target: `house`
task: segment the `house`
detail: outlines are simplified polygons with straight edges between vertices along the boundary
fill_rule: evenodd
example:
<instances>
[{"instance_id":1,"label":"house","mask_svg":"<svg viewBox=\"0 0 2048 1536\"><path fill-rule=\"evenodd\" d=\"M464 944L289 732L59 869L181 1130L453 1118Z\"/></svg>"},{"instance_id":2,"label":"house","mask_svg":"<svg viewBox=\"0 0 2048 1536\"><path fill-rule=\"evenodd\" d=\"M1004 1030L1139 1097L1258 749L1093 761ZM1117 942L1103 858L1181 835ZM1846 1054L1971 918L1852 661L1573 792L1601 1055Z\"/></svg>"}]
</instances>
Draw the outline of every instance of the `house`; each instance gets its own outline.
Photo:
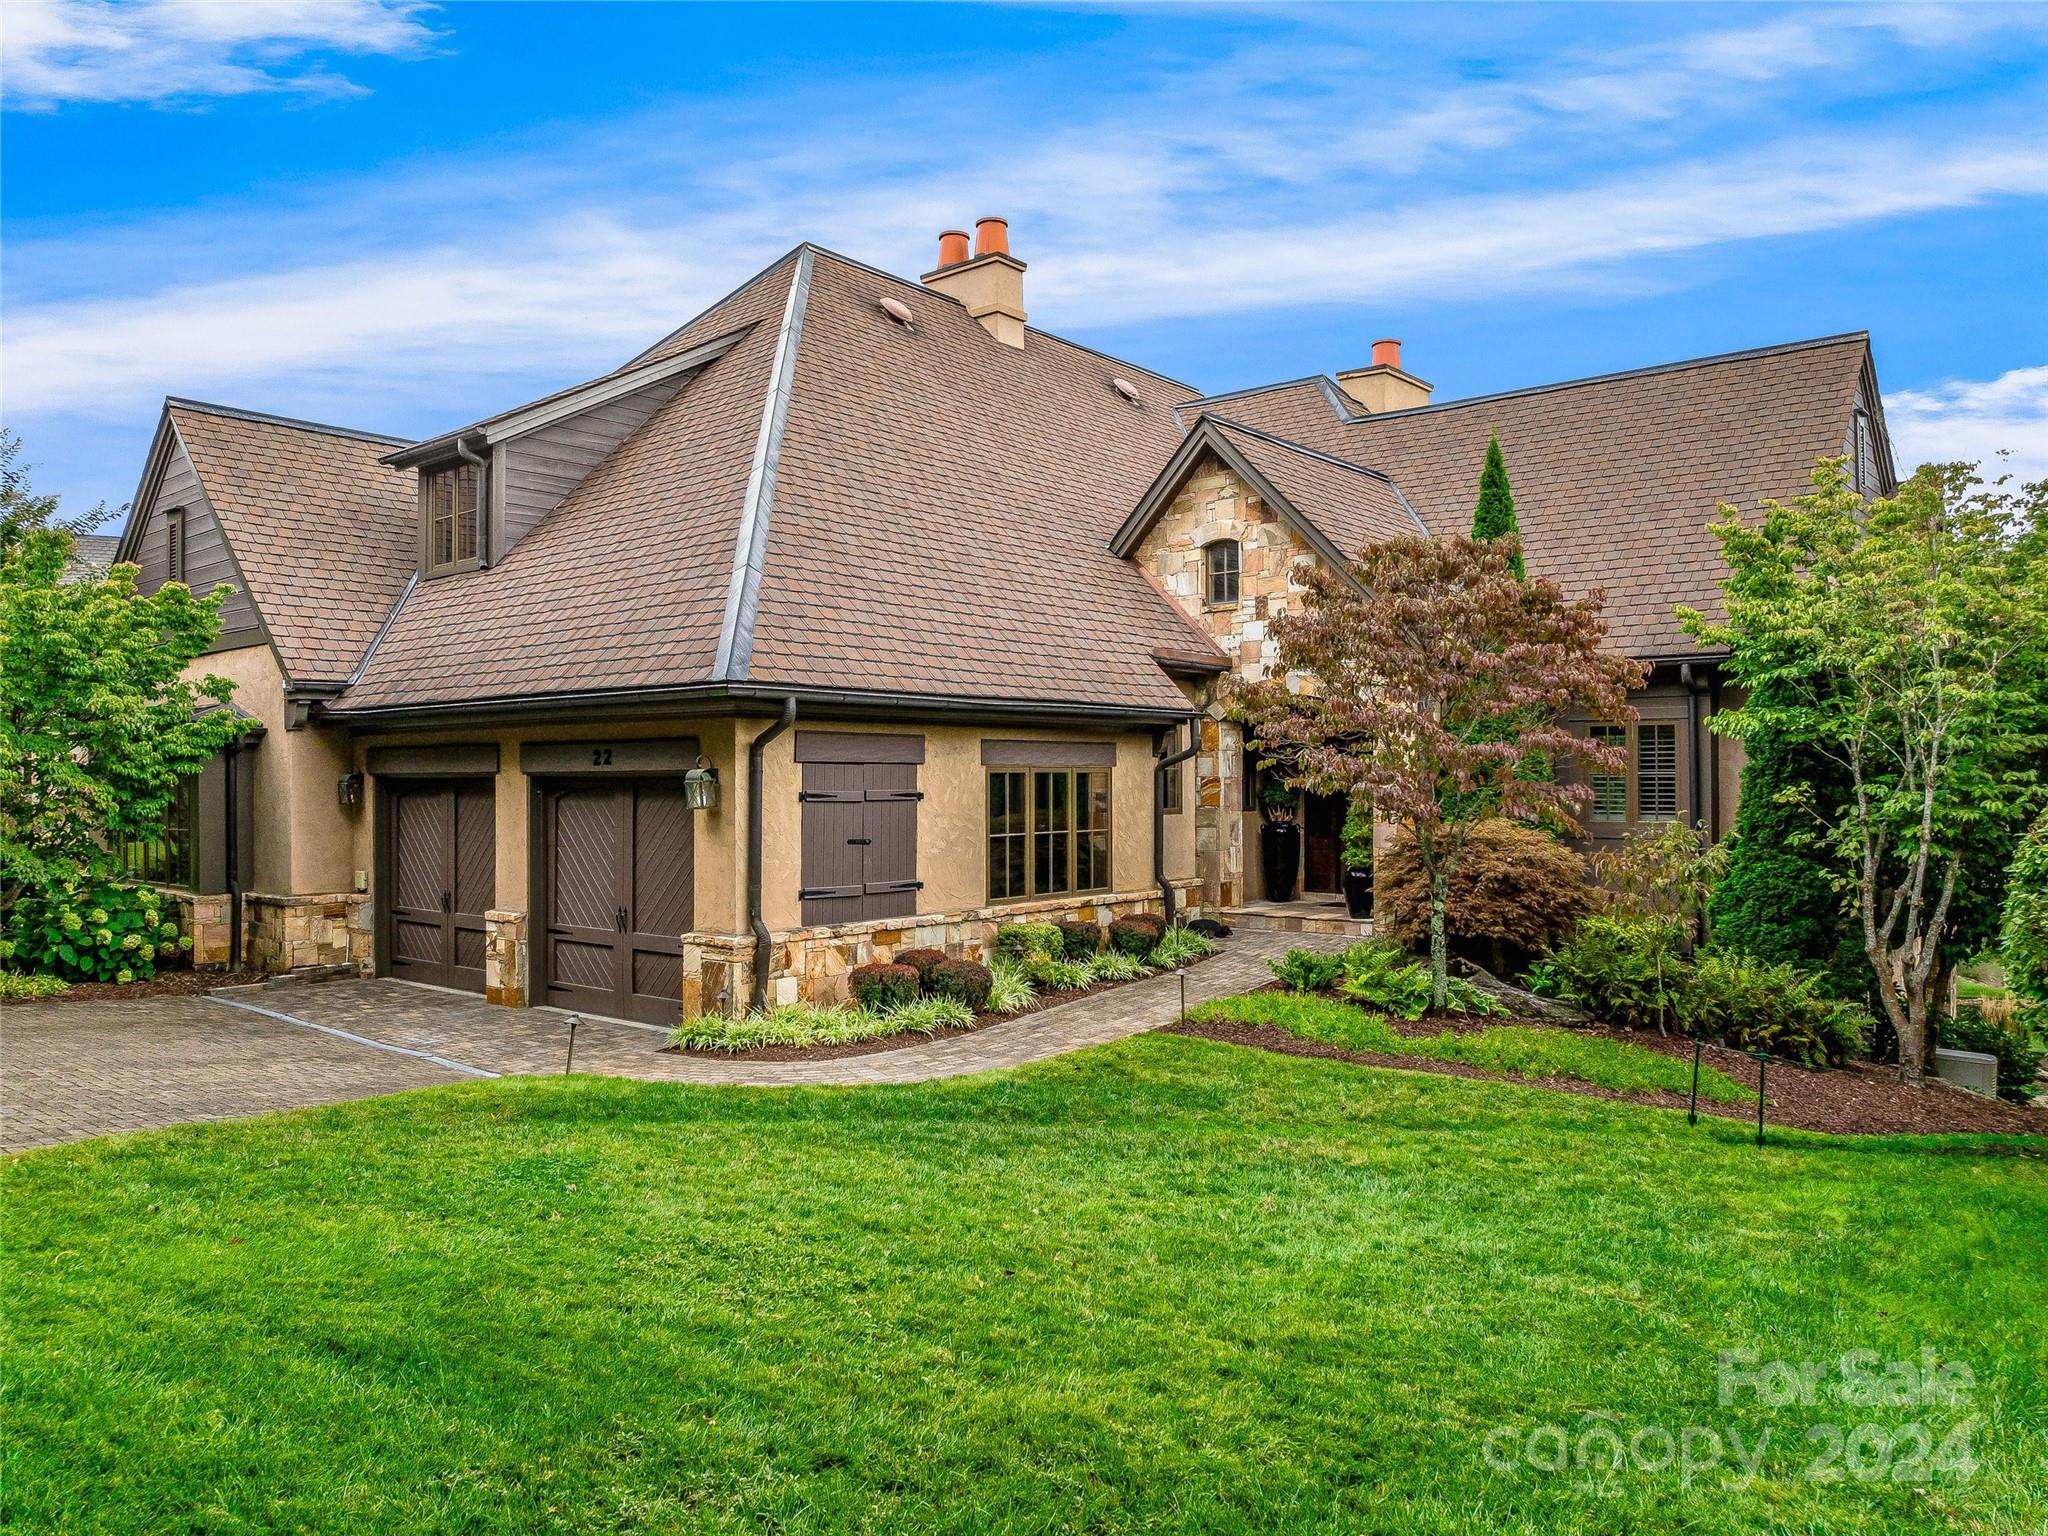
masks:
<instances>
[{"instance_id":1,"label":"house","mask_svg":"<svg viewBox=\"0 0 2048 1536\"><path fill-rule=\"evenodd\" d=\"M1682 635L1671 606L1715 603L1714 505L1798 492L1816 454L1848 451L1870 490L1893 482L1867 337L1846 335L1439 405L1389 341L1350 371L1215 397L1031 327L1003 221L941 236L939 266L915 283L804 244L612 373L417 443L174 398L166 403L121 547L148 589L169 580L233 587L222 639L199 666L232 677L264 736L194 801L190 867L137 870L185 886L203 962L334 965L653 1022L770 999L842 996L847 968L916 943L979 953L1002 920L1149 909L1225 914L1258 897L1252 757L1217 703L1221 680L1271 665L1270 620L1298 598L1304 569L1391 533L1465 531L1488 432L1499 431L1514 478L1531 571L1608 592L1612 644L1654 664L1639 725L1623 729L1634 768L1596 785L1592 835L1680 817L1730 825L1740 761L1704 724L1726 701L1713 656ZM1308 888L1335 887L1337 805L1307 805Z\"/></svg>"}]
</instances>

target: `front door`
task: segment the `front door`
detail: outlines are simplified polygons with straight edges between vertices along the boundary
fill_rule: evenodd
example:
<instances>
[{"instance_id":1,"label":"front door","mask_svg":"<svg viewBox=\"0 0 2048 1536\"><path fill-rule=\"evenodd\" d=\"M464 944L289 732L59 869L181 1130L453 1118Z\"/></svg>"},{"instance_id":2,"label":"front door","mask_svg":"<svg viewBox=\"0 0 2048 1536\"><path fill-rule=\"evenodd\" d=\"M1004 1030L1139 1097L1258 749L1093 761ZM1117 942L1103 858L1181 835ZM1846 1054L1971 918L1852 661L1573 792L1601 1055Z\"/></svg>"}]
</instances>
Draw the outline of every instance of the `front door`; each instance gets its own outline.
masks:
<instances>
[{"instance_id":1,"label":"front door","mask_svg":"<svg viewBox=\"0 0 2048 1536\"><path fill-rule=\"evenodd\" d=\"M383 792L388 796L389 975L399 978L475 991L484 989L485 915L495 903L494 786L489 779L429 782L398 781Z\"/></svg>"},{"instance_id":2,"label":"front door","mask_svg":"<svg viewBox=\"0 0 2048 1536\"><path fill-rule=\"evenodd\" d=\"M565 784L543 792L547 903L544 939L548 1002L578 1010L663 1024L679 1022L682 977L681 936L693 925L693 827L680 782L649 778Z\"/></svg>"},{"instance_id":3,"label":"front door","mask_svg":"<svg viewBox=\"0 0 2048 1536\"><path fill-rule=\"evenodd\" d=\"M1305 892L1336 892L1342 890L1342 831L1347 805L1343 796L1310 794L1305 796L1303 837L1304 859L1303 888Z\"/></svg>"}]
</instances>

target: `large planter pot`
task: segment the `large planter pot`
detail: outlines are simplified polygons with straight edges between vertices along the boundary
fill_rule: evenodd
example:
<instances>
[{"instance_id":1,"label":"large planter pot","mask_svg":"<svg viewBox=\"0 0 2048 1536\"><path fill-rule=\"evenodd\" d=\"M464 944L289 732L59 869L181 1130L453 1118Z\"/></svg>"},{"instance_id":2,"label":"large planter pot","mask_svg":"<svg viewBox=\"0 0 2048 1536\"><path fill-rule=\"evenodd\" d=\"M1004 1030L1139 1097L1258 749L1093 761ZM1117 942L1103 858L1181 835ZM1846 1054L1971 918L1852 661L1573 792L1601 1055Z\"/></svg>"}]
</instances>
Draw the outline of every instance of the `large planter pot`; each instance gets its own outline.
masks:
<instances>
[{"instance_id":1,"label":"large planter pot","mask_svg":"<svg viewBox=\"0 0 2048 1536\"><path fill-rule=\"evenodd\" d=\"M1343 892L1349 916L1354 919L1363 919L1372 916L1374 887L1372 869L1347 869L1343 878Z\"/></svg>"},{"instance_id":2,"label":"large planter pot","mask_svg":"<svg viewBox=\"0 0 2048 1536\"><path fill-rule=\"evenodd\" d=\"M1300 862L1302 835L1300 827L1293 823L1268 822L1261 828L1261 849L1266 901L1285 902L1294 898Z\"/></svg>"}]
</instances>

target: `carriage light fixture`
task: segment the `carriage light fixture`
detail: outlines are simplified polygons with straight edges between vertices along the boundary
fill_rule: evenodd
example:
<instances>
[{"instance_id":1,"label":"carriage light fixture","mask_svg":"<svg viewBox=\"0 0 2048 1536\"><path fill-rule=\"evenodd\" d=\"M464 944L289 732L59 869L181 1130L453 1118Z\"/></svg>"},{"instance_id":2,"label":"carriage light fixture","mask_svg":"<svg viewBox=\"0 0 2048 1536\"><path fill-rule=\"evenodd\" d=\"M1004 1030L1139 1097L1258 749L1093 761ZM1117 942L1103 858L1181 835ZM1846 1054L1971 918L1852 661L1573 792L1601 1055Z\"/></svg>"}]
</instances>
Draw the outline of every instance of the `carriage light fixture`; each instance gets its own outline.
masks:
<instances>
[{"instance_id":1,"label":"carriage light fixture","mask_svg":"<svg viewBox=\"0 0 2048 1536\"><path fill-rule=\"evenodd\" d=\"M360 773L348 773L340 776L337 785L337 792L340 805L345 808L355 808L362 804L364 789L364 776Z\"/></svg>"},{"instance_id":2,"label":"carriage light fixture","mask_svg":"<svg viewBox=\"0 0 2048 1536\"><path fill-rule=\"evenodd\" d=\"M715 811L719 805L719 782L716 769L708 764L704 757L699 756L695 766L686 773L683 781L686 805L692 810Z\"/></svg>"}]
</instances>

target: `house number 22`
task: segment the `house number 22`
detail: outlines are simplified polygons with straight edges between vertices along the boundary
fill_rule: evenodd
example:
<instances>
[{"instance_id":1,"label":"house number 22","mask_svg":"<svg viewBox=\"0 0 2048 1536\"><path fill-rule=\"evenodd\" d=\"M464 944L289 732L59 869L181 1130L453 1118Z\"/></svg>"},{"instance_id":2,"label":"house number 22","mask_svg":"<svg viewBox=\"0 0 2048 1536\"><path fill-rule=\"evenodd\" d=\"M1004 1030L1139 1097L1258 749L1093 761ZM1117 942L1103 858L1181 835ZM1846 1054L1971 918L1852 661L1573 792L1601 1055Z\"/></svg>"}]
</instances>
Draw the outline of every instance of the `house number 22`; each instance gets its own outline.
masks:
<instances>
[{"instance_id":1,"label":"house number 22","mask_svg":"<svg viewBox=\"0 0 2048 1536\"><path fill-rule=\"evenodd\" d=\"M609 747L600 747L593 749L592 756L593 766L608 766L612 764L613 758L613 749Z\"/></svg>"}]
</instances>

